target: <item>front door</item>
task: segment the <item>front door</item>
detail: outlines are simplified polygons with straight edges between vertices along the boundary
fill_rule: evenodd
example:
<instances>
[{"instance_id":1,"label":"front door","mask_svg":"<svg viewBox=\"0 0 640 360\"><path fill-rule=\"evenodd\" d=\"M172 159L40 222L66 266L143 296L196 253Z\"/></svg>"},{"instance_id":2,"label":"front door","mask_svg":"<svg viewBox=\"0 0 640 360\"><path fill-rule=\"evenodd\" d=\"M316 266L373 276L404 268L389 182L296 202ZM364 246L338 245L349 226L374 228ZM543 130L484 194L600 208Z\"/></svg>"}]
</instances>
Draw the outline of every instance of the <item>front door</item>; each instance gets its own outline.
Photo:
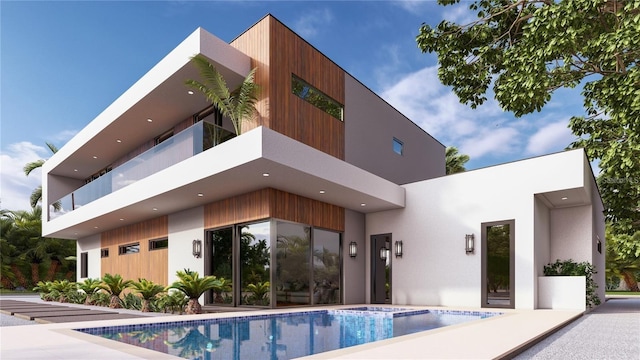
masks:
<instances>
[{"instance_id":1,"label":"front door","mask_svg":"<svg viewBox=\"0 0 640 360\"><path fill-rule=\"evenodd\" d=\"M390 261L389 256L390 254L391 234L371 235L371 304L382 304L390 302L390 290L391 286L390 279Z\"/></svg>"},{"instance_id":2,"label":"front door","mask_svg":"<svg viewBox=\"0 0 640 360\"><path fill-rule=\"evenodd\" d=\"M515 263L514 248L515 220L482 223L482 307L490 307L515 308Z\"/></svg>"}]
</instances>

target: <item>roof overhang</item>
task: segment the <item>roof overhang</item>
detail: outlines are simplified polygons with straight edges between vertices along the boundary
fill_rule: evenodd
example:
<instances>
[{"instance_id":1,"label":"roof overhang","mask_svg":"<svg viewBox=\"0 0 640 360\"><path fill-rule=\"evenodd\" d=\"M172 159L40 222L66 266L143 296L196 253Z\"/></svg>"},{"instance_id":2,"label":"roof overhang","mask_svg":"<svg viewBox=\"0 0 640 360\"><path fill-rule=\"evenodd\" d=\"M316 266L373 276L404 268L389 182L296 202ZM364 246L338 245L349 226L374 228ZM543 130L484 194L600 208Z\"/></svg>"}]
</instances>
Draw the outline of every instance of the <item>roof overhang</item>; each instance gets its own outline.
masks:
<instances>
[{"instance_id":1,"label":"roof overhang","mask_svg":"<svg viewBox=\"0 0 640 360\"><path fill-rule=\"evenodd\" d=\"M129 224L199 206L264 188L273 188L365 213L400 208L405 206L405 188L267 128L259 127L244 134L110 194L43 224L43 236L75 239Z\"/></svg>"},{"instance_id":2,"label":"roof overhang","mask_svg":"<svg viewBox=\"0 0 640 360\"><path fill-rule=\"evenodd\" d=\"M197 68L190 63L190 58L197 54L205 55L224 77L231 88L240 83L250 71L250 58L227 43L202 29L198 28L93 120L44 164L42 173L79 179L85 179L134 150L153 136L161 134L175 125L176 121L185 120L209 105L205 97L197 92L189 95L185 80L200 78Z\"/></svg>"}]
</instances>

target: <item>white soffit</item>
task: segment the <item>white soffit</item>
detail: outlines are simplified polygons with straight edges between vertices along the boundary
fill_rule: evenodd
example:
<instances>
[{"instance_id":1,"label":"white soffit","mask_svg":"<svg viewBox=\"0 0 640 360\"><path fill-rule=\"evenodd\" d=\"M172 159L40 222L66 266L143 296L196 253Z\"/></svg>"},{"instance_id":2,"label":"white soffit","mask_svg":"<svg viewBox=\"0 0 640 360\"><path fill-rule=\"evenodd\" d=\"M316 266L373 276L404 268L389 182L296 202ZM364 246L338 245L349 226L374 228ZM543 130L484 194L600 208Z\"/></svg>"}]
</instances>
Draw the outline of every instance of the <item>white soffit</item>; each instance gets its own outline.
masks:
<instances>
[{"instance_id":1,"label":"white soffit","mask_svg":"<svg viewBox=\"0 0 640 360\"><path fill-rule=\"evenodd\" d=\"M66 144L43 167L43 174L47 173L81 179L86 178L130 152L147 141L169 129L174 125L206 107L208 103L200 93L190 94L184 80L191 79L199 79L198 71L190 62L191 57L200 53L208 57L225 78L231 87L240 82L250 70L250 58L232 46L202 29L198 28L110 105Z\"/></svg>"}]
</instances>

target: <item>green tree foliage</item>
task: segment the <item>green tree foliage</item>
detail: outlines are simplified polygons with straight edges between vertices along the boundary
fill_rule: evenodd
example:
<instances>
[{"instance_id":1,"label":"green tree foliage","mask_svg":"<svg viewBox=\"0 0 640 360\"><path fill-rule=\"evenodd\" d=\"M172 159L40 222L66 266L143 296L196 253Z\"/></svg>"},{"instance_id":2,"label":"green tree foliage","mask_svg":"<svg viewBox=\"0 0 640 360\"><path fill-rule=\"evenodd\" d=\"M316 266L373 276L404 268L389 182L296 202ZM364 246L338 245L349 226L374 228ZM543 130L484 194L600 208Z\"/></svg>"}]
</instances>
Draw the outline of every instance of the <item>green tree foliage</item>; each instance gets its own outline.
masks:
<instances>
[{"instance_id":1,"label":"green tree foliage","mask_svg":"<svg viewBox=\"0 0 640 360\"><path fill-rule=\"evenodd\" d=\"M581 85L584 99L585 116L572 117L569 127L578 138L571 146L585 148L590 159L600 159L601 176L600 183L608 221L615 225L617 231L631 234L640 228L640 88L640 71L637 66L640 53L640 0L478 0L468 7L477 14L477 20L463 25L444 20L434 28L423 23L416 38L419 48L424 52L437 52L439 64L439 78L444 85L451 86L461 101L474 108L483 103L490 85L497 100L504 110L511 111L518 117L541 109L549 102L554 91L560 88L572 88ZM456 4L460 0L437 0L440 5Z\"/></svg>"},{"instance_id":2,"label":"green tree foliage","mask_svg":"<svg viewBox=\"0 0 640 360\"><path fill-rule=\"evenodd\" d=\"M464 154L459 154L456 147L451 146L446 148L445 154L446 164L446 173L447 175L466 171L464 164L470 160L469 156Z\"/></svg>"},{"instance_id":3,"label":"green tree foliage","mask_svg":"<svg viewBox=\"0 0 640 360\"><path fill-rule=\"evenodd\" d=\"M195 80L187 80L185 84L204 94L208 100L220 110L222 114L230 119L234 127L236 134L240 135L242 131L242 122L253 117L256 111L257 96L259 89L258 85L254 81L256 69L252 69L241 84L233 91L228 88L225 80L215 67L205 56L200 54L191 58L192 62L198 69L203 80L203 82Z\"/></svg>"},{"instance_id":4,"label":"green tree foliage","mask_svg":"<svg viewBox=\"0 0 640 360\"><path fill-rule=\"evenodd\" d=\"M26 164L23 169L26 176L29 176L31 172L39 168L41 168L45 161L44 159L40 159ZM42 186L38 186L32 193L30 197L30 203L31 207L35 208L42 199ZM51 143L47 142L46 143L47 146L52 153L53 154L57 153L58 149L56 146ZM55 202L53 206L55 210L60 210L61 206L60 202Z\"/></svg>"},{"instance_id":5,"label":"green tree foliage","mask_svg":"<svg viewBox=\"0 0 640 360\"><path fill-rule=\"evenodd\" d=\"M0 258L3 268L2 277L2 285L7 288L21 287L28 289L36 285L43 276L50 281L67 277L72 279L73 273L66 277L67 267L70 261L64 259L76 253L76 246L75 241L51 238L42 238L41 233L41 221L42 211L40 206L36 206L29 211L14 211L2 210L0 216ZM24 274L31 274L30 279Z\"/></svg>"},{"instance_id":6,"label":"green tree foliage","mask_svg":"<svg viewBox=\"0 0 640 360\"><path fill-rule=\"evenodd\" d=\"M640 291L636 279L636 275L640 270L640 231L635 232L633 235L623 234L614 234L608 227L606 235L606 273L608 277L614 276L618 278L622 278L630 291Z\"/></svg>"}]
</instances>

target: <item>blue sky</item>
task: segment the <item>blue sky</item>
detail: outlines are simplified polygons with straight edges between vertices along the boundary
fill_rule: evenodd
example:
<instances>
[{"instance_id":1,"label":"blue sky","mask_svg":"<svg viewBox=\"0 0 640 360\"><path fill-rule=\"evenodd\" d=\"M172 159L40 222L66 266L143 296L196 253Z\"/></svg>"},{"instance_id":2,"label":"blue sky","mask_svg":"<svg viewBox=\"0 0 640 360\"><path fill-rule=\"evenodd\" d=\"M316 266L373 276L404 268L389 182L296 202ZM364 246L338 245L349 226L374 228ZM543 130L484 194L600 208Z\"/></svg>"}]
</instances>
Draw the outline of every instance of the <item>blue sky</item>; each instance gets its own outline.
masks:
<instances>
[{"instance_id":1,"label":"blue sky","mask_svg":"<svg viewBox=\"0 0 640 360\"><path fill-rule=\"evenodd\" d=\"M438 82L435 54L421 54L414 41L422 22L436 26L443 18L465 23L473 19L466 6L442 7L431 1L142 1L135 2L89 1L62 2L58 1L4 1L0 2L0 121L0 208L12 210L29 209L29 193L40 184L40 171L25 177L21 169L27 162L50 157L45 141L61 147L169 52L198 27L202 27L225 41L230 41L269 12L447 146L455 146L472 157L466 169L483 167L563 150L574 138L567 127L570 116L582 114L582 101L577 90L563 90L556 93L543 112L516 119L512 114L503 112L492 99L475 111L457 101L456 95Z\"/></svg>"}]
</instances>

